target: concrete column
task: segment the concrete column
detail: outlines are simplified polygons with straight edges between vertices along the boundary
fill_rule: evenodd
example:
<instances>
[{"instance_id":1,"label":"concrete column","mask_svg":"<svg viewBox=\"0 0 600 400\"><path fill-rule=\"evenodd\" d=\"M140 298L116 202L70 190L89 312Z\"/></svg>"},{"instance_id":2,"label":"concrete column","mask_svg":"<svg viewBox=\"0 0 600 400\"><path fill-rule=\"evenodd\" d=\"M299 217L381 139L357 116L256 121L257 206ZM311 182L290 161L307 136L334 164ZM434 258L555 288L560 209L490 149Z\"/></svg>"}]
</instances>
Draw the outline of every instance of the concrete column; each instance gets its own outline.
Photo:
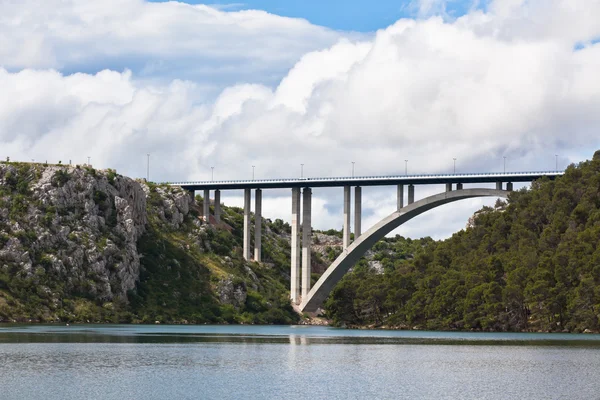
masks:
<instances>
[{"instance_id":1,"label":"concrete column","mask_svg":"<svg viewBox=\"0 0 600 400\"><path fill-rule=\"evenodd\" d=\"M506 190L509 191L513 191L513 184L512 182L508 182L506 186Z\"/></svg>"},{"instance_id":2,"label":"concrete column","mask_svg":"<svg viewBox=\"0 0 600 400\"><path fill-rule=\"evenodd\" d=\"M398 211L402 208L404 207L404 186L403 184L399 184L397 187L397 209Z\"/></svg>"},{"instance_id":3,"label":"concrete column","mask_svg":"<svg viewBox=\"0 0 600 400\"><path fill-rule=\"evenodd\" d=\"M301 290L303 299L307 297L306 296L310 290L311 280L311 201L312 193L310 188L304 188L303 193L303 210L302 233L302 286Z\"/></svg>"},{"instance_id":4,"label":"concrete column","mask_svg":"<svg viewBox=\"0 0 600 400\"><path fill-rule=\"evenodd\" d=\"M300 304L300 245L299 234L300 212L300 188L292 188L292 210L291 233L291 271L290 276L291 280L290 285L290 296L294 304Z\"/></svg>"},{"instance_id":5,"label":"concrete column","mask_svg":"<svg viewBox=\"0 0 600 400\"><path fill-rule=\"evenodd\" d=\"M349 246L350 242L350 215L351 211L350 207L351 197L351 188L348 186L344 186L344 192L343 209L344 213L343 220L343 249L345 249Z\"/></svg>"},{"instance_id":6,"label":"concrete column","mask_svg":"<svg viewBox=\"0 0 600 400\"><path fill-rule=\"evenodd\" d=\"M355 189L354 220L354 240L356 241L361 234L362 202L361 195L362 197L362 188L358 186Z\"/></svg>"},{"instance_id":7,"label":"concrete column","mask_svg":"<svg viewBox=\"0 0 600 400\"><path fill-rule=\"evenodd\" d=\"M463 184L461 183L457 183L456 189L458 190L462 190L463 188Z\"/></svg>"},{"instance_id":8,"label":"concrete column","mask_svg":"<svg viewBox=\"0 0 600 400\"><path fill-rule=\"evenodd\" d=\"M245 260L250 260L250 237L251 239L250 230L250 217L251 189L244 189L244 214L243 237L243 256Z\"/></svg>"},{"instance_id":9,"label":"concrete column","mask_svg":"<svg viewBox=\"0 0 600 400\"><path fill-rule=\"evenodd\" d=\"M220 223L221 219L221 207L220 194L220 190L216 189L214 193L214 215L216 223Z\"/></svg>"},{"instance_id":10,"label":"concrete column","mask_svg":"<svg viewBox=\"0 0 600 400\"><path fill-rule=\"evenodd\" d=\"M262 231L261 233L262 225L262 189L256 189L255 194L255 228L254 251L254 260L257 262L261 262L261 245Z\"/></svg>"},{"instance_id":11,"label":"concrete column","mask_svg":"<svg viewBox=\"0 0 600 400\"><path fill-rule=\"evenodd\" d=\"M446 192L448 192L452 191L452 183L446 183Z\"/></svg>"},{"instance_id":12,"label":"concrete column","mask_svg":"<svg viewBox=\"0 0 600 400\"><path fill-rule=\"evenodd\" d=\"M414 203L414 185L410 184L408 187L408 204L410 204Z\"/></svg>"},{"instance_id":13,"label":"concrete column","mask_svg":"<svg viewBox=\"0 0 600 400\"><path fill-rule=\"evenodd\" d=\"M207 224L210 224L210 207L209 209L210 203L210 190L206 189L204 190L203 207L203 215Z\"/></svg>"},{"instance_id":14,"label":"concrete column","mask_svg":"<svg viewBox=\"0 0 600 400\"><path fill-rule=\"evenodd\" d=\"M496 182L496 189L498 190L502 190L502 182Z\"/></svg>"}]
</instances>

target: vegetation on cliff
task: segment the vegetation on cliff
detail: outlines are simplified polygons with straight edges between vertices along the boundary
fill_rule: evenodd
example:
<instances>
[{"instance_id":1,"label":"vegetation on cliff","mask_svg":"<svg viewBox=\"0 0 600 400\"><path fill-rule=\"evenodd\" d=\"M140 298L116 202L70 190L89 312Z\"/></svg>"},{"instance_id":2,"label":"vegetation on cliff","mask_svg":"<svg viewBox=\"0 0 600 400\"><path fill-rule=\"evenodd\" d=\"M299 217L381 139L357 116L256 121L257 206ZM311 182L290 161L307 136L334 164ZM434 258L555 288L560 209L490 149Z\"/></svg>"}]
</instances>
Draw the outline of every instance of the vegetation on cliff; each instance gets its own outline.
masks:
<instances>
[{"instance_id":1,"label":"vegetation on cliff","mask_svg":"<svg viewBox=\"0 0 600 400\"><path fill-rule=\"evenodd\" d=\"M530 330L580 332L586 330L599 331L600 313L600 151L594 155L593 160L570 166L563 177L552 181L545 179L535 182L530 190L519 190L510 195L507 203L498 201L494 208L486 207L476 213L468 227L444 241L418 241L411 244L414 257L398 257L393 247L406 241L402 238L384 240L375 256L385 258L383 274L379 274L363 262L340 282L326 303L327 315L338 324L353 325L381 325L427 329L441 329L515 331Z\"/></svg>"},{"instance_id":2,"label":"vegetation on cliff","mask_svg":"<svg viewBox=\"0 0 600 400\"><path fill-rule=\"evenodd\" d=\"M0 321L148 322L231 323L291 323L299 319L287 300L289 249L284 236L273 233L283 226L282 221L264 223L263 254L264 264L248 263L240 256L242 214L239 209L224 207L223 224L215 227L202 222L198 217L198 210L184 190L135 181L119 175L113 170L100 171L87 166L50 165L0 162Z\"/></svg>"}]
</instances>

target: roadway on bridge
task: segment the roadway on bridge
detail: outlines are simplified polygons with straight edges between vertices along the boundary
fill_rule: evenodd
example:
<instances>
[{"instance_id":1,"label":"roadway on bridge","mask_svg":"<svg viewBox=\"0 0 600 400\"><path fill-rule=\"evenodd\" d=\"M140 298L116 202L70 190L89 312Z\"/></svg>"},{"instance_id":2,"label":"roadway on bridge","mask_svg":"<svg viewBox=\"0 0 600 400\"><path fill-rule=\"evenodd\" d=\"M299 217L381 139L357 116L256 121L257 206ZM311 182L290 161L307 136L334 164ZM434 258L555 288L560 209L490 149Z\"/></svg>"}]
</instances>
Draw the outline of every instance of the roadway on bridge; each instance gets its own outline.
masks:
<instances>
[{"instance_id":1,"label":"roadway on bridge","mask_svg":"<svg viewBox=\"0 0 600 400\"><path fill-rule=\"evenodd\" d=\"M365 186L386 186L403 184L410 185L461 183L465 184L474 183L519 182L530 182L545 176L552 178L563 175L564 171L539 171L535 172L481 173L410 175L343 177L326 177L304 178L251 180L192 181L188 182L170 182L169 185L181 187L188 190L263 189L279 189L283 188L322 187Z\"/></svg>"}]
</instances>

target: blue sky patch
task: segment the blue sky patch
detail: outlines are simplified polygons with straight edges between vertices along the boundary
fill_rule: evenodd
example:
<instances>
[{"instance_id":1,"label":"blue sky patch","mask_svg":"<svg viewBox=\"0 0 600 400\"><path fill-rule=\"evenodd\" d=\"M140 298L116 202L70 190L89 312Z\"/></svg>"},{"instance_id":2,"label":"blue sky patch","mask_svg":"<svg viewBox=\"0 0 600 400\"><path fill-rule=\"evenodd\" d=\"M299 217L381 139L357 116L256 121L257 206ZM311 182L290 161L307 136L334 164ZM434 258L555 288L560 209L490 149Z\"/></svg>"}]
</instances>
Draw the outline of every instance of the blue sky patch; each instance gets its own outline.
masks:
<instances>
[{"instance_id":1,"label":"blue sky patch","mask_svg":"<svg viewBox=\"0 0 600 400\"><path fill-rule=\"evenodd\" d=\"M418 9L413 1L407 0L396 1L392 0L379 0L375 2L371 0L315 0L293 1L269 0L249 0L242 2L237 2L229 0L211 0L210 4L226 11L249 9L260 9L276 15L306 19L314 24L328 27L337 30L369 32L384 28L403 18L413 18L417 16ZM487 1L467 0L452 0L446 2L445 11L450 18L455 18L465 14L474 7L484 8ZM208 4L204 1L193 0L178 0L191 4ZM164 0L148 0L154 2L160 2Z\"/></svg>"}]
</instances>

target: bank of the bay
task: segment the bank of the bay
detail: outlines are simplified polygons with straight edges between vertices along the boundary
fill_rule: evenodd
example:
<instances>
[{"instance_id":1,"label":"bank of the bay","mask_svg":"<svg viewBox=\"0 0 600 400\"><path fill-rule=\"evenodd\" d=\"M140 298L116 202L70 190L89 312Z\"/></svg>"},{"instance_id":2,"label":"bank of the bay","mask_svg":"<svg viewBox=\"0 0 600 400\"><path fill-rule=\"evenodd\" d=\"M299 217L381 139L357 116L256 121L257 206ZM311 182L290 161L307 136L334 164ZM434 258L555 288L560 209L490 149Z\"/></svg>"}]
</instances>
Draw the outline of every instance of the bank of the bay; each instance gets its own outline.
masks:
<instances>
[{"instance_id":1,"label":"bank of the bay","mask_svg":"<svg viewBox=\"0 0 600 400\"><path fill-rule=\"evenodd\" d=\"M0 319L5 321L75 323L100 322L206 324L268 324L315 323L294 313L289 301L289 225L280 220L265 220L263 227L263 263L245 262L241 252L243 215L240 208L223 206L222 224L206 224L199 217L203 199L199 196L193 202L184 190L127 178L112 170L98 170L91 167L0 162ZM553 181L537 181L530 190L515 191L508 200L478 211L461 231L444 241L390 237L378 242L336 287L325 305L324 318L316 321L345 327L419 330L571 332L598 332L600 311L600 153L595 153L593 160L568 167L565 176ZM313 231L313 283L341 251L341 232L332 230L325 232Z\"/></svg>"},{"instance_id":2,"label":"bank of the bay","mask_svg":"<svg viewBox=\"0 0 600 400\"><path fill-rule=\"evenodd\" d=\"M530 190L520 190L510 194L507 202L498 201L494 208L486 207L475 214L465 229L442 241L423 240L407 252L406 246L414 246L414 242L400 238L386 239L376 245L383 271L377 271L362 262L338 284L326 304L327 314L337 325L358 327L365 326L408 329L567 332L599 332L600 313L600 154L598 150L592 160L569 166L564 176L553 181L543 180L535 182Z\"/></svg>"},{"instance_id":3,"label":"bank of the bay","mask_svg":"<svg viewBox=\"0 0 600 400\"><path fill-rule=\"evenodd\" d=\"M289 303L287 290L289 247L283 222L267 220L264 226L263 263L245 262L241 253L242 212L239 208L223 207L223 224L215 226L205 223L198 217L203 198L192 200L185 190L124 177L113 170L99 170L86 165L78 166L6 162L0 164L0 321L80 323L92 322L175 323L229 323L288 324L300 320Z\"/></svg>"}]
</instances>

